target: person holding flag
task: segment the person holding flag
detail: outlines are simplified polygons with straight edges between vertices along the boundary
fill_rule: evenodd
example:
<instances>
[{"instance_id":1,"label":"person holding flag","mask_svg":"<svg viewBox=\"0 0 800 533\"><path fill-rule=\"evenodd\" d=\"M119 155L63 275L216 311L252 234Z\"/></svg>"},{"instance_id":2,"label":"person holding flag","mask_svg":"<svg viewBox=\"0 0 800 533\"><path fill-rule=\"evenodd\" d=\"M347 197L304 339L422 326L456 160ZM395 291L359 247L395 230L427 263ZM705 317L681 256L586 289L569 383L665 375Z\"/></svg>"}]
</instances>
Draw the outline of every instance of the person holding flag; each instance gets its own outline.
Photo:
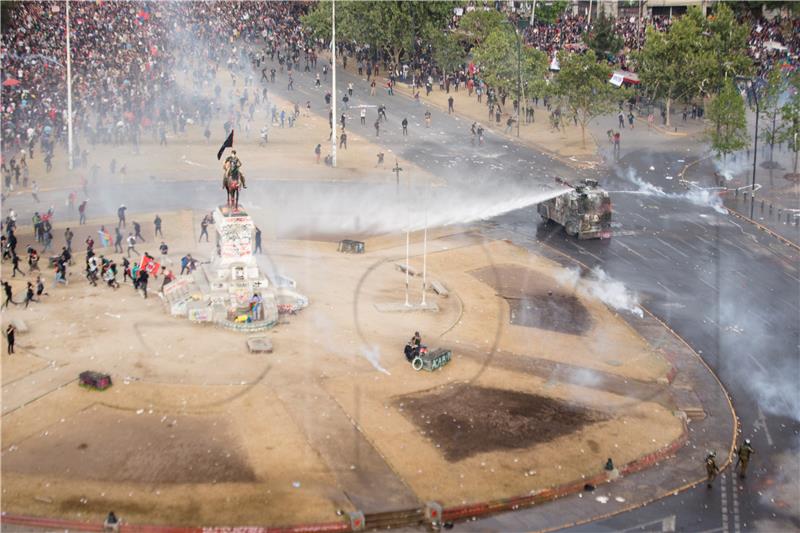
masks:
<instances>
[{"instance_id":1,"label":"person holding flag","mask_svg":"<svg viewBox=\"0 0 800 533\"><path fill-rule=\"evenodd\" d=\"M111 242L111 236L109 232L102 225L101 228L98 230L99 238L102 248L105 248L109 246Z\"/></svg>"}]
</instances>

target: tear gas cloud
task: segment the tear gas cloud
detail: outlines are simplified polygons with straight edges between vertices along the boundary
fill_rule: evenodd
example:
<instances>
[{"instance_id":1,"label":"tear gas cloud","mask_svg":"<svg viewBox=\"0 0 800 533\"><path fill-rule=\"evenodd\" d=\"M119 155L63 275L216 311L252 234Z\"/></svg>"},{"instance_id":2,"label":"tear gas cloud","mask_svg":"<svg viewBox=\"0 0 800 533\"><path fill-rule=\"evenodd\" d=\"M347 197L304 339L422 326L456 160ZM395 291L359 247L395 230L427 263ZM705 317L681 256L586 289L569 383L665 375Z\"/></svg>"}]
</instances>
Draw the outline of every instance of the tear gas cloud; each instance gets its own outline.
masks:
<instances>
[{"instance_id":1,"label":"tear gas cloud","mask_svg":"<svg viewBox=\"0 0 800 533\"><path fill-rule=\"evenodd\" d=\"M648 196L686 201L698 206L709 207L721 214L727 214L727 210L724 208L722 200L719 195L712 190L694 187L684 193L668 193L662 188L642 179L633 168L629 167L622 175L627 181L638 187L635 191L615 191L616 194L624 193L633 194L638 194Z\"/></svg>"},{"instance_id":2,"label":"tear gas cloud","mask_svg":"<svg viewBox=\"0 0 800 533\"><path fill-rule=\"evenodd\" d=\"M622 282L614 280L600 267L593 268L586 276L582 276L578 267L561 269L556 275L556 279L560 285L576 292L581 295L599 300L615 310L628 312L641 318L643 317L643 311L639 305L639 298L637 294L627 289Z\"/></svg>"},{"instance_id":3,"label":"tear gas cloud","mask_svg":"<svg viewBox=\"0 0 800 533\"><path fill-rule=\"evenodd\" d=\"M380 363L380 348L377 346L368 347L364 346L360 348L361 355L377 370L387 375L391 375L389 371L384 368Z\"/></svg>"},{"instance_id":4,"label":"tear gas cloud","mask_svg":"<svg viewBox=\"0 0 800 533\"><path fill-rule=\"evenodd\" d=\"M717 172L728 181L732 180L735 177L744 173L750 169L751 162L746 158L741 151L734 156L728 157L723 160L716 158L712 158L712 161Z\"/></svg>"}]
</instances>

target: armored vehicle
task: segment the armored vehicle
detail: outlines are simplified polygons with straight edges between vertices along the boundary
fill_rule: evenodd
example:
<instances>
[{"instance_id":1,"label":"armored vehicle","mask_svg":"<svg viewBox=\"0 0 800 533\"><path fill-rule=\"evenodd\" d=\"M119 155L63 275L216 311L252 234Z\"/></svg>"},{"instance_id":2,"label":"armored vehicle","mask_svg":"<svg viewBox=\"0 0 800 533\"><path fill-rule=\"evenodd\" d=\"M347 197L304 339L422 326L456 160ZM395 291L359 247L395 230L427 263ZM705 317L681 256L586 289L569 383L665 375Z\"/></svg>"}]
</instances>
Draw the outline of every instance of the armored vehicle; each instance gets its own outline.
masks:
<instances>
[{"instance_id":1,"label":"armored vehicle","mask_svg":"<svg viewBox=\"0 0 800 533\"><path fill-rule=\"evenodd\" d=\"M591 179L584 179L578 185L573 185L564 180L556 178L557 183L571 187L571 189L558 196L538 204L538 212L545 221L553 221L563 226L567 234L583 239L600 238L607 238L611 236L611 218L612 212L611 203L608 193L598 185L598 181Z\"/></svg>"}]
</instances>

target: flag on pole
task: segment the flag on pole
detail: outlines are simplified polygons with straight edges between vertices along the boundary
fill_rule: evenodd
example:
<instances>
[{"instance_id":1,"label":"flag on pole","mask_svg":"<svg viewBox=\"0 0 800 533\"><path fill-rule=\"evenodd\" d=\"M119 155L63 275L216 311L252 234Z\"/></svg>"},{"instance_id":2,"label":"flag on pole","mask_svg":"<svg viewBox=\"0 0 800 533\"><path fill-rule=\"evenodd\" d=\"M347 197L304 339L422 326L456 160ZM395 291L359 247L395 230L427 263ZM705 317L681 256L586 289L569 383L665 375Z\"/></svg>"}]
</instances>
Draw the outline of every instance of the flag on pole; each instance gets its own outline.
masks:
<instances>
[{"instance_id":1,"label":"flag on pole","mask_svg":"<svg viewBox=\"0 0 800 533\"><path fill-rule=\"evenodd\" d=\"M234 130L231 130L230 134L229 135L219 150L217 155L217 159L220 160L225 148L232 148L233 144Z\"/></svg>"},{"instance_id":2,"label":"flag on pole","mask_svg":"<svg viewBox=\"0 0 800 533\"><path fill-rule=\"evenodd\" d=\"M157 276L160 268L160 264L156 262L152 257L145 254L142 258L139 264L139 270L145 270L149 274L153 276Z\"/></svg>"},{"instance_id":3,"label":"flag on pole","mask_svg":"<svg viewBox=\"0 0 800 533\"><path fill-rule=\"evenodd\" d=\"M101 247L104 248L109 246L111 242L111 237L110 233L106 230L98 230L98 233L100 237L101 243Z\"/></svg>"}]
</instances>

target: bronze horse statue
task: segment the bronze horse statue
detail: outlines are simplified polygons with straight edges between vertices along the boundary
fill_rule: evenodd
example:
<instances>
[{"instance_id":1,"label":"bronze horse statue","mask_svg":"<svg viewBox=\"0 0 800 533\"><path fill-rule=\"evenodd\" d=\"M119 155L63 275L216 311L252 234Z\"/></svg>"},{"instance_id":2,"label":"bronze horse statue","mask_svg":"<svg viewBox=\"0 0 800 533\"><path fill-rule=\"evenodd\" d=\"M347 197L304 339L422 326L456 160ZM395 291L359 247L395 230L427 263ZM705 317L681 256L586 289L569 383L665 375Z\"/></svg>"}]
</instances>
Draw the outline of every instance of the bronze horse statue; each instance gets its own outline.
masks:
<instances>
[{"instance_id":1,"label":"bronze horse statue","mask_svg":"<svg viewBox=\"0 0 800 533\"><path fill-rule=\"evenodd\" d=\"M223 183L223 188L227 193L227 207L234 210L238 210L239 192L240 188L246 188L244 175L239 170L238 165L235 165L231 158L228 158L223 165L224 172Z\"/></svg>"}]
</instances>

